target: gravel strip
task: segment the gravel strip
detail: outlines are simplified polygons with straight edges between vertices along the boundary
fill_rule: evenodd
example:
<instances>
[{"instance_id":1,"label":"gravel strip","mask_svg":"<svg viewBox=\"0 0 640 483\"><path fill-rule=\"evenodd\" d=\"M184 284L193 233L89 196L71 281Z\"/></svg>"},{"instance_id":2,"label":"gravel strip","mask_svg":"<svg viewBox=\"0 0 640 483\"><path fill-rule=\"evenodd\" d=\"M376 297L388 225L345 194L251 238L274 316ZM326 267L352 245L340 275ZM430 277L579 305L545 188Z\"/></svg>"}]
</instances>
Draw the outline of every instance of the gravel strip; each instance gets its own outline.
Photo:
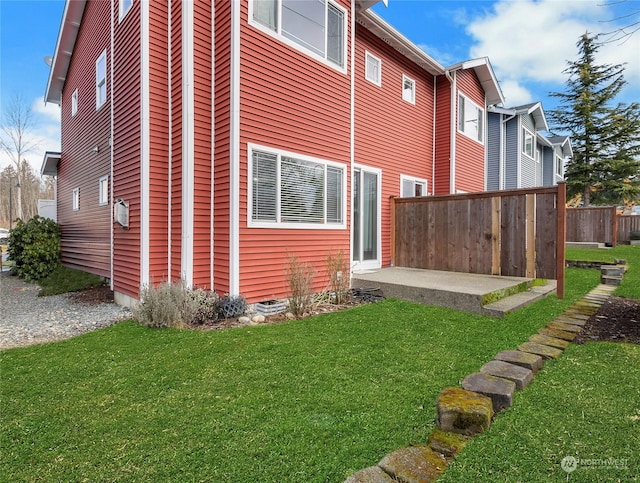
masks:
<instances>
[{"instance_id":1,"label":"gravel strip","mask_svg":"<svg viewBox=\"0 0 640 483\"><path fill-rule=\"evenodd\" d=\"M11 276L8 272L0 272L0 349L4 349L66 339L94 330L112 325L117 322L132 317L129 310L114 303L105 303L89 304L77 302L68 294L43 297L38 297L39 286L27 283L15 276Z\"/></svg>"}]
</instances>

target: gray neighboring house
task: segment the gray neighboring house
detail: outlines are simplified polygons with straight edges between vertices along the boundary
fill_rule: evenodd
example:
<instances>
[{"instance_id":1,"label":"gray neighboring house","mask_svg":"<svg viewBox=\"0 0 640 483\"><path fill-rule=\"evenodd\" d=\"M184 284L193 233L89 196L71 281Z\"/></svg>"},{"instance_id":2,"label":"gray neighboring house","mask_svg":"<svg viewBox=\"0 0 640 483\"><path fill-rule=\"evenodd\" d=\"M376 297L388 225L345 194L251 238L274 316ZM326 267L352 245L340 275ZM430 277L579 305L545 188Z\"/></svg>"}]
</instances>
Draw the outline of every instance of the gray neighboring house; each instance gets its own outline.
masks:
<instances>
[{"instance_id":1,"label":"gray neighboring house","mask_svg":"<svg viewBox=\"0 0 640 483\"><path fill-rule=\"evenodd\" d=\"M548 131L548 126L541 102L510 108L496 107L490 108L487 113L486 190L499 190L545 186L553 186L564 179L564 167L567 160L572 154L570 138L565 136L546 136L542 133Z\"/></svg>"}]
</instances>

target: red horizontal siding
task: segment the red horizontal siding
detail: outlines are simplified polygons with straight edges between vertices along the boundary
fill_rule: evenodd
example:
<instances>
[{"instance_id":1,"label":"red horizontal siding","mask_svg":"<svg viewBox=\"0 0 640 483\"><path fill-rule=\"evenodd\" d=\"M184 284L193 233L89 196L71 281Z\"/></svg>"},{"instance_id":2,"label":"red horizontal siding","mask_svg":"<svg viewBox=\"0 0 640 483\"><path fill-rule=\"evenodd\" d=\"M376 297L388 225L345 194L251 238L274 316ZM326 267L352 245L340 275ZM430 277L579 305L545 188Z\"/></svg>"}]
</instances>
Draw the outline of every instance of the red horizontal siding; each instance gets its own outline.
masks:
<instances>
[{"instance_id":1,"label":"red horizontal siding","mask_svg":"<svg viewBox=\"0 0 640 483\"><path fill-rule=\"evenodd\" d=\"M183 167L182 132L183 99L182 84L183 80L182 71L182 0L171 0L171 16L169 20L171 24L171 94L170 115L171 119L171 156L170 160L171 198L170 208L171 214L171 224L170 228L171 246L169 278L173 281L179 281L181 277L182 225L182 171Z\"/></svg>"},{"instance_id":2,"label":"red horizontal siding","mask_svg":"<svg viewBox=\"0 0 640 483\"><path fill-rule=\"evenodd\" d=\"M99 178L110 174L109 120L109 101L96 111L95 83L96 79L95 62L103 51L107 50L107 73L111 67L112 61L109 54L110 39L109 34L109 2L88 2L84 14L84 20L79 30L74 54L71 59L62 95L62 156L58 167L57 200L58 221L62 226L62 260L65 265L110 278L110 225L111 221L110 204L99 205ZM79 210L72 211L72 191L79 187L80 199ZM78 94L78 112L71 117L71 95L77 88ZM107 96L112 92L107 76ZM98 147L98 152L94 153L94 147Z\"/></svg>"},{"instance_id":3,"label":"red horizontal siding","mask_svg":"<svg viewBox=\"0 0 640 483\"><path fill-rule=\"evenodd\" d=\"M315 266L319 274L325 270L327 252L341 249L348 253L349 231L345 229L333 230L306 230L247 228L247 143L254 143L299 154L342 163L348 168L350 161L350 77L261 31L248 23L247 2L243 2L241 12L241 66L240 93L241 115L240 138L240 292L251 301L285 296L289 294L285 274L288 254L292 254ZM317 276L314 289L319 291L326 287L326 277ZM350 2L342 1L343 7L350 10Z\"/></svg>"},{"instance_id":4,"label":"red horizontal siding","mask_svg":"<svg viewBox=\"0 0 640 483\"><path fill-rule=\"evenodd\" d=\"M140 161L141 124L140 111L141 68L140 63L141 52L140 47L140 2L135 2L123 21L119 23L117 4L113 13L115 22L114 81L114 198L120 198L129 203L129 219L130 227L127 231L116 225L114 232L114 290L138 299L140 282L140 186L141 182Z\"/></svg>"},{"instance_id":5,"label":"red horizontal siding","mask_svg":"<svg viewBox=\"0 0 640 483\"><path fill-rule=\"evenodd\" d=\"M382 266L390 265L390 196L400 196L400 176L406 175L428 180L428 192L432 191L433 173L434 77L409 61L384 42L357 24L356 28L355 71L355 163L382 169L381 215L382 255ZM367 51L381 59L381 87L365 79L365 56ZM415 81L415 106L402 99L403 74Z\"/></svg>"},{"instance_id":6,"label":"red horizontal siding","mask_svg":"<svg viewBox=\"0 0 640 483\"><path fill-rule=\"evenodd\" d=\"M485 185L485 148L483 144L478 142L459 132L458 131L456 142L456 165L455 169L456 183L456 190L467 192L471 192L484 191ZM458 91L473 101L479 106L484 109L485 103L485 93L476 75L474 70L470 69L457 72L457 85Z\"/></svg>"}]
</instances>

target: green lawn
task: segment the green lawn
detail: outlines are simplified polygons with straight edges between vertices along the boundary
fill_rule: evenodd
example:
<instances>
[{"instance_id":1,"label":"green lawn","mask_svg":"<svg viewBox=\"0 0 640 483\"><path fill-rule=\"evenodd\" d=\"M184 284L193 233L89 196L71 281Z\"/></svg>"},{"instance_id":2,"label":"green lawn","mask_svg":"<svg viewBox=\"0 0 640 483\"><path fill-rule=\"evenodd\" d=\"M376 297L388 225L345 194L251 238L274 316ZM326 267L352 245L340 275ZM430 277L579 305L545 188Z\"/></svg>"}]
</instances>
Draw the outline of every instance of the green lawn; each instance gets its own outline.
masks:
<instances>
[{"instance_id":1,"label":"green lawn","mask_svg":"<svg viewBox=\"0 0 640 483\"><path fill-rule=\"evenodd\" d=\"M0 472L5 480L70 481L75 480L281 482L343 481L349 474L379 461L387 453L410 444L424 443L434 426L436 396L443 387L457 385L464 376L476 371L499 351L516 347L598 283L599 274L592 270L568 269L566 299L558 300L554 295L501 320L392 300L317 317L282 324L212 332L149 329L128 322L62 342L0 352L1 389L0 396ZM536 383L516 399L515 417L534 387L543 385ZM492 449L484 452L491 459Z\"/></svg>"}]
</instances>

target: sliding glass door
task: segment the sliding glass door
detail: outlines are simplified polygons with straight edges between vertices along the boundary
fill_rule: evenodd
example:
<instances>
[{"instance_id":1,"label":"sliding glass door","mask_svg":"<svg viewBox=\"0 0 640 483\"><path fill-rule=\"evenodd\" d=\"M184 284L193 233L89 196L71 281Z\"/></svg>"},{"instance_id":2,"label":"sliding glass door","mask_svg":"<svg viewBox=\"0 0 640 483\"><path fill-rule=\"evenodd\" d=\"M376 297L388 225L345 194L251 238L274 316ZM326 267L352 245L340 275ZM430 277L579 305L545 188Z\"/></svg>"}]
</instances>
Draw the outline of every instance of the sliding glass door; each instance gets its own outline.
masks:
<instances>
[{"instance_id":1,"label":"sliding glass door","mask_svg":"<svg viewBox=\"0 0 640 483\"><path fill-rule=\"evenodd\" d=\"M352 221L353 245L352 250L354 266L354 270L362 270L380 268L381 264L380 259L380 171L369 168L359 167L354 169L352 183L353 200L352 205L353 212Z\"/></svg>"}]
</instances>

